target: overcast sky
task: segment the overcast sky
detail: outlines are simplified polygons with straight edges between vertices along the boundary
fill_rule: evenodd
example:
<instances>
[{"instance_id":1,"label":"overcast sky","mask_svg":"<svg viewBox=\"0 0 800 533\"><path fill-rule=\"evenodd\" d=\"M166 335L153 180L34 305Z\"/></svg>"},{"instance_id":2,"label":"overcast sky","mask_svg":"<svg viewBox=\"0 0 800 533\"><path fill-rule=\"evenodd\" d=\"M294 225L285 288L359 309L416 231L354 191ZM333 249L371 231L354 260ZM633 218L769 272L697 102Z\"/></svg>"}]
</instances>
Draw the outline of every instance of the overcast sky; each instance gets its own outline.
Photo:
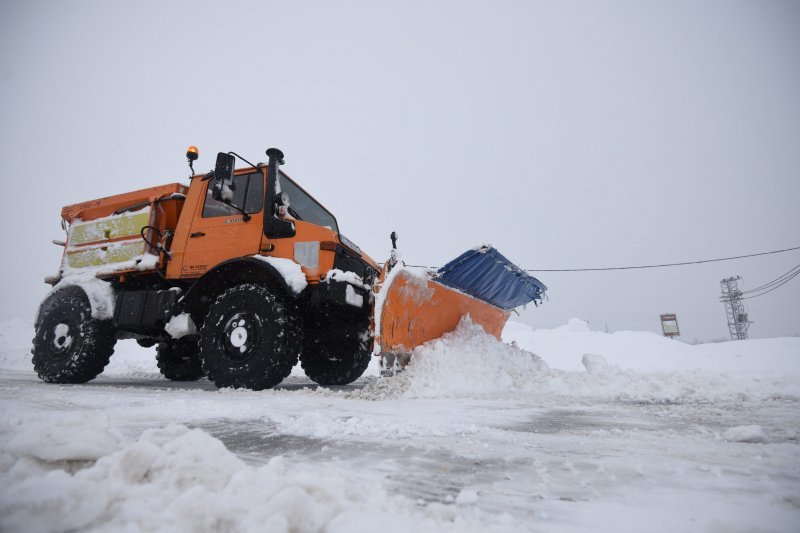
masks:
<instances>
[{"instance_id":1,"label":"overcast sky","mask_svg":"<svg viewBox=\"0 0 800 533\"><path fill-rule=\"evenodd\" d=\"M524 268L571 268L664 263L744 254L800 246L800 1L535 2L471 1L435 2L133 2L0 0L0 154L3 166L1 317L31 317L48 288L41 279L57 271L62 249L49 243L64 236L58 223L61 205L186 179L185 148L192 143L200 147L199 171L211 169L216 152L234 150L252 160L265 161L264 149L274 145L286 152L285 170L335 213L342 232L380 262L387 256L392 229L400 233L399 247L408 263L437 266L486 241ZM537 327L555 327L573 316L587 319L592 328L660 330L658 313L676 312L684 340L728 337L719 281L740 274L745 289L763 284L800 263L800 251L739 261L647 271L536 274L549 288L549 302L516 318ZM800 334L800 282L799 278L765 296L748 301L752 338Z\"/></svg>"}]
</instances>

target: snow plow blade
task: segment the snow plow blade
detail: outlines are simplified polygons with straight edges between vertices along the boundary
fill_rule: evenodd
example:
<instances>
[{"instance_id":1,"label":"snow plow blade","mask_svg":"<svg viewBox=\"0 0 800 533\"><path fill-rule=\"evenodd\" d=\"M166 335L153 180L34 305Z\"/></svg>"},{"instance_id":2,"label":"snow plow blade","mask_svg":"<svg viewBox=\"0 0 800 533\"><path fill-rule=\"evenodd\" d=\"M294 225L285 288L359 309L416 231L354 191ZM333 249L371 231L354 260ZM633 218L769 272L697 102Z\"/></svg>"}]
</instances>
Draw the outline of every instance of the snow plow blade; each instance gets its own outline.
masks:
<instances>
[{"instance_id":1,"label":"snow plow blade","mask_svg":"<svg viewBox=\"0 0 800 533\"><path fill-rule=\"evenodd\" d=\"M428 271L397 266L389 275L381 289L376 307L376 328L381 353L399 357L400 363L414 348L454 330L462 318L468 315L474 323L481 325L485 331L499 339L508 317L514 308L533 302L538 304L547 289L542 283L512 263L493 248L483 247L466 252L437 271Z\"/></svg>"}]
</instances>

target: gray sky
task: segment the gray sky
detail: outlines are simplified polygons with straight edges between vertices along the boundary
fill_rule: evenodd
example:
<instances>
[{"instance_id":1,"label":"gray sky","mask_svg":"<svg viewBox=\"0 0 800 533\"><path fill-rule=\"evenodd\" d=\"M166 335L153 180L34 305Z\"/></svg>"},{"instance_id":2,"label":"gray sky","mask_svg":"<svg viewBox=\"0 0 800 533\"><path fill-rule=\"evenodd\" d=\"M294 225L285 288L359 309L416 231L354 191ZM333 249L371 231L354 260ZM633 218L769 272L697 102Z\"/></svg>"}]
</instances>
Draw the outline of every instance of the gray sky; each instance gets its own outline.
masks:
<instances>
[{"instance_id":1,"label":"gray sky","mask_svg":"<svg viewBox=\"0 0 800 533\"><path fill-rule=\"evenodd\" d=\"M476 244L488 242L525 268L564 268L648 264L738 255L800 245L800 3L771 1L494 2L49 2L0 0L0 154L4 163L3 253L0 318L31 317L48 288L41 279L57 270L61 250L49 241L63 236L58 217L62 205L164 183L186 180L185 147L193 143L202 150L196 169L211 169L216 152L233 150L252 160L265 161L264 149L276 145L286 153L285 169L337 215L341 231L379 261L389 252L389 231L398 230L403 257L411 264L440 265ZM761 285L800 263L800 251L725 263L647 271L596 273L542 273L538 277L549 286L550 301L518 318L536 327L554 327L574 316L589 320L593 328L659 330L658 313L676 312L685 340L727 337L727 327L718 289L721 278L741 274L745 288ZM767 295L749 302L752 338L800 333L800 278Z\"/></svg>"}]
</instances>

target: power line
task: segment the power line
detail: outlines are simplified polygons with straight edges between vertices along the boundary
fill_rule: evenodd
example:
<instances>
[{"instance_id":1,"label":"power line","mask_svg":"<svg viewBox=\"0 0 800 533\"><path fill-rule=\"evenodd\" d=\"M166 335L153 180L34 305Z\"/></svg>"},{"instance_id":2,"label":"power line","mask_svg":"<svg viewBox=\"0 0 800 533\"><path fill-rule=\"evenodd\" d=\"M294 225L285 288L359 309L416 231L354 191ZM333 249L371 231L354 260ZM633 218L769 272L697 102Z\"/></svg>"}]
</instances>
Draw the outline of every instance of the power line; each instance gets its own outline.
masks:
<instances>
[{"instance_id":1,"label":"power line","mask_svg":"<svg viewBox=\"0 0 800 533\"><path fill-rule=\"evenodd\" d=\"M627 270L636 269L645 269L681 266L717 262L733 260L766 255L788 252L800 249L800 245L796 247L744 255L702 260L681 262L660 264L632 266L593 268L561 269L527 269L531 272L571 272L594 271Z\"/></svg>"},{"instance_id":2,"label":"power line","mask_svg":"<svg viewBox=\"0 0 800 533\"><path fill-rule=\"evenodd\" d=\"M756 288L750 289L746 291L742 291L743 295L761 291L769 288L775 284L784 280L788 276L793 277L800 268L800 264L791 269L787 272L781 275L777 278Z\"/></svg>"},{"instance_id":3,"label":"power line","mask_svg":"<svg viewBox=\"0 0 800 533\"><path fill-rule=\"evenodd\" d=\"M670 267L691 265L726 261L768 255L789 252L789 251L800 250L800 246L795 247L744 255L702 260L660 264L629 266L590 268L558 269L523 269L528 272L575 272L598 271L629 270L636 269L646 269ZM440 268L422 265L406 265L412 267L434 269Z\"/></svg>"},{"instance_id":4,"label":"power line","mask_svg":"<svg viewBox=\"0 0 800 533\"><path fill-rule=\"evenodd\" d=\"M743 299L750 299L765 295L766 294L773 291L792 280L794 278L800 275L800 265L798 265L797 270L791 275L778 284L767 290L761 293L742 298Z\"/></svg>"}]
</instances>

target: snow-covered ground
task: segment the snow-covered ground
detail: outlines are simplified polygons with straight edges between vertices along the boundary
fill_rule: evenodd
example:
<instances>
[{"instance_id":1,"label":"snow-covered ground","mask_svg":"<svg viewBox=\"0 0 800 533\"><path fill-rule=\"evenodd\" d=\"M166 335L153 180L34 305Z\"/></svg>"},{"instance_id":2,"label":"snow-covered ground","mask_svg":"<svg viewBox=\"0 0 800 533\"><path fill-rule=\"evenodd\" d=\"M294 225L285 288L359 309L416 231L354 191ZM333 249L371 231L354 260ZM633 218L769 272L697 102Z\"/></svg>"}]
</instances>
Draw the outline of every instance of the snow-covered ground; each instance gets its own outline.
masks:
<instances>
[{"instance_id":1,"label":"snow-covered ground","mask_svg":"<svg viewBox=\"0 0 800 533\"><path fill-rule=\"evenodd\" d=\"M237 531L690 531L727 532L800 530L800 338L784 338L691 346L644 332L593 333L577 320L555 330L537 330L509 322L501 344L470 324L418 350L408 371L391 378L378 378L377 364L352 386L318 389L297 370L278 388L263 392L216 390L207 380L182 385L162 379L155 365L154 351L123 340L103 375L86 385L48 385L37 380L30 363L31 323L20 320L0 324L0 531L110 530Z\"/></svg>"}]
</instances>

